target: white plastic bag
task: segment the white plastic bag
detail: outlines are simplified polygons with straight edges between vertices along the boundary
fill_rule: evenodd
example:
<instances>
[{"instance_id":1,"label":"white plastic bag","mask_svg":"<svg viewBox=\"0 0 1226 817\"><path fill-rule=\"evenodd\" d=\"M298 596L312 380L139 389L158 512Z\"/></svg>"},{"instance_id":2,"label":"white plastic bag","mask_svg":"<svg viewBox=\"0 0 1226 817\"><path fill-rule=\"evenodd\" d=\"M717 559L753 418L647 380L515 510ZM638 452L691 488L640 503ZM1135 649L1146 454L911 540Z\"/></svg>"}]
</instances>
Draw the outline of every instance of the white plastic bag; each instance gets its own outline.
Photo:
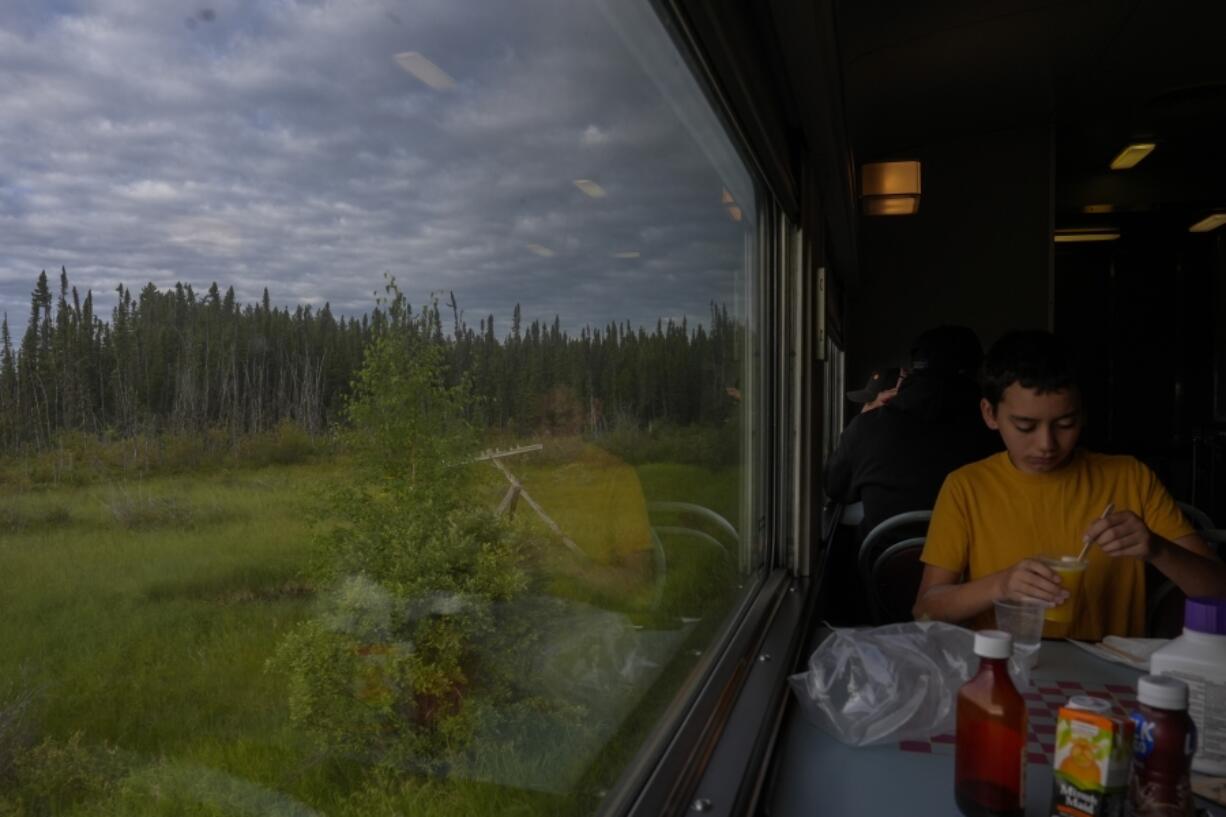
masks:
<instances>
[{"instance_id":1,"label":"white plastic bag","mask_svg":"<svg viewBox=\"0 0 1226 817\"><path fill-rule=\"evenodd\" d=\"M922 738L955 731L957 689L977 671L978 661L973 652L973 632L950 624L928 621L901 623L866 629L837 629L811 654L808 671L791 676L789 681L809 719L847 745L860 746Z\"/></svg>"}]
</instances>

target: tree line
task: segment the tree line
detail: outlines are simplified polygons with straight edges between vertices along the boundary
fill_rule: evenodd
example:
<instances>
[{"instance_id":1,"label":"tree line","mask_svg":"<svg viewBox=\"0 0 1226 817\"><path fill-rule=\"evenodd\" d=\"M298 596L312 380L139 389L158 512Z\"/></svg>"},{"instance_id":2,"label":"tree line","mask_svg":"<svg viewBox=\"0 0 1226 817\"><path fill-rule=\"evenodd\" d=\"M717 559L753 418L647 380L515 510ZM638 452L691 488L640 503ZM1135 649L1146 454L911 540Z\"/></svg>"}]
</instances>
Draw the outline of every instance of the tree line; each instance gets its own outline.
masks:
<instances>
[{"instance_id":1,"label":"tree line","mask_svg":"<svg viewBox=\"0 0 1226 817\"><path fill-rule=\"evenodd\" d=\"M369 345L413 310L393 282L369 312L357 317L335 316L329 306L274 307L266 288L260 303L238 304L232 286L222 292L215 282L202 294L181 283L163 290L150 283L137 293L121 284L108 321L96 313L92 290L81 296L62 267L56 294L44 270L32 290L29 317L20 339L11 338L7 314L0 323L0 449L15 451L50 447L64 431L120 437L138 433L189 433L221 428L234 437L267 431L288 420L315 434L342 420L344 402ZM517 304L506 332L500 337L492 314L470 326L452 294L445 304L433 300L421 307L430 341L443 349L451 381L465 380L473 399L466 410L475 425L521 434L599 432L614 424L721 424L734 410L743 332L726 308L712 304L709 326L659 320L652 331L623 322L567 333L559 321L525 323Z\"/></svg>"}]
</instances>

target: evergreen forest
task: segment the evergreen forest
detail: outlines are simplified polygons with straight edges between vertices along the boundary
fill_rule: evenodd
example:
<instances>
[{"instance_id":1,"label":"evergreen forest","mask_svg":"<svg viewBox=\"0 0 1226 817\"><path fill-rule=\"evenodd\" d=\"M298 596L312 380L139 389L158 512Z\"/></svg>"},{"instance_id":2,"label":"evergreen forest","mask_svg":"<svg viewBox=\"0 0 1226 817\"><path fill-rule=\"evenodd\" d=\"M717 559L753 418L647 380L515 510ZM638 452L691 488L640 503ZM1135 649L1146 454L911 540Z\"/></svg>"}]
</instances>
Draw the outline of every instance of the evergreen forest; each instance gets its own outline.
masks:
<instances>
[{"instance_id":1,"label":"evergreen forest","mask_svg":"<svg viewBox=\"0 0 1226 817\"><path fill-rule=\"evenodd\" d=\"M368 345L411 308L394 284L360 317L335 316L329 306L273 307L267 289L259 303L239 304L232 286L223 292L215 282L203 295L184 283L162 290L150 282L137 293L121 284L109 319L96 313L92 291L81 296L62 267L56 292L45 271L39 274L31 295L29 316L20 338L11 337L7 314L0 326L0 451L17 452L49 448L65 431L116 439L136 434L189 433L220 430L236 439L290 422L315 435L342 421L345 399ZM523 323L521 305L516 305L509 326L497 328L492 314L470 326L453 293L420 306L431 341L444 347L449 379L466 382L472 396L468 419L479 427L514 433L597 433L612 426L723 425L735 411L742 338L739 326L723 306L712 304L708 326L660 320L651 330L624 322L567 333L559 321Z\"/></svg>"}]
</instances>

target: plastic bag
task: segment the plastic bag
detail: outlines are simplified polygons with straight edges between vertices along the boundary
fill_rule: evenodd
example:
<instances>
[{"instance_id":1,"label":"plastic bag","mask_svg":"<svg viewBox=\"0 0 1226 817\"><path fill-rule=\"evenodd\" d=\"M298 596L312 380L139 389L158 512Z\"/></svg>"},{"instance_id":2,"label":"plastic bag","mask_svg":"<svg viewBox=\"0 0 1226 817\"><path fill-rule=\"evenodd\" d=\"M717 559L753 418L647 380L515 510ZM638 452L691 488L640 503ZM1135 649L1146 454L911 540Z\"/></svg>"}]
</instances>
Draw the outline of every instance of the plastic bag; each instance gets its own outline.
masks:
<instances>
[{"instance_id":1,"label":"plastic bag","mask_svg":"<svg viewBox=\"0 0 1226 817\"><path fill-rule=\"evenodd\" d=\"M950 624L929 621L895 624L869 629L837 629L811 654L808 671L791 676L789 681L809 719L845 744L859 747L954 732L956 717L955 701L958 688L977 671L978 661L973 652L973 632Z\"/></svg>"}]
</instances>

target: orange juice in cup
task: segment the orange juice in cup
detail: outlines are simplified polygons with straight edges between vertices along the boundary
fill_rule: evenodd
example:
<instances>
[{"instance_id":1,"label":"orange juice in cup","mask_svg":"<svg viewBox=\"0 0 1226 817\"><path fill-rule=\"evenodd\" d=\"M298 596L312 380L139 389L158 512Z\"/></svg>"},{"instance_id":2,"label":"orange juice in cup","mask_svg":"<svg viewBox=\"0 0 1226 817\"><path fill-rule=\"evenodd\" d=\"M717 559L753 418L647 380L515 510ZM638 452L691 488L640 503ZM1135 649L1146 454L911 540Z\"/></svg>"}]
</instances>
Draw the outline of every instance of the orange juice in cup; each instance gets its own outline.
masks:
<instances>
[{"instance_id":1,"label":"orange juice in cup","mask_svg":"<svg viewBox=\"0 0 1226 817\"><path fill-rule=\"evenodd\" d=\"M1068 598L1062 603L1046 610L1045 621L1067 624L1072 622L1077 609L1082 581L1088 562L1073 556L1049 557L1042 560L1044 564L1054 570L1060 576L1062 587L1069 593Z\"/></svg>"}]
</instances>

